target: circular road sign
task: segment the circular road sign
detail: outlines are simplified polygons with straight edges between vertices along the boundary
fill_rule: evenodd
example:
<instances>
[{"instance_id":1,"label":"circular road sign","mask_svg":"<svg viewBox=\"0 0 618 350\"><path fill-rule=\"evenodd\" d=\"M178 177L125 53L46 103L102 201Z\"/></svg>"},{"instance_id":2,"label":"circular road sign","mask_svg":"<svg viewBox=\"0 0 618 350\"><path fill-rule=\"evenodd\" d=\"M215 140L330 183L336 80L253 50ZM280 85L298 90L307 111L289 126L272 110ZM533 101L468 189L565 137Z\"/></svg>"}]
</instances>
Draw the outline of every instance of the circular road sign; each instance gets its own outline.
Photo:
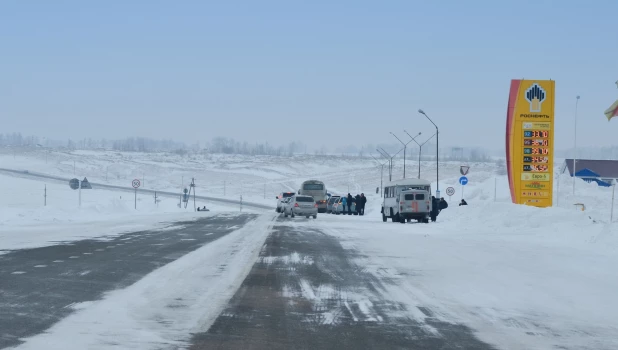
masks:
<instances>
[{"instance_id":1,"label":"circular road sign","mask_svg":"<svg viewBox=\"0 0 618 350\"><path fill-rule=\"evenodd\" d=\"M79 188L79 180L76 178L74 178L70 180L69 183L71 189L75 190Z\"/></svg>"},{"instance_id":2,"label":"circular road sign","mask_svg":"<svg viewBox=\"0 0 618 350\"><path fill-rule=\"evenodd\" d=\"M450 196L454 195L455 193L455 188L451 187L448 187L446 190L446 194Z\"/></svg>"},{"instance_id":3,"label":"circular road sign","mask_svg":"<svg viewBox=\"0 0 618 350\"><path fill-rule=\"evenodd\" d=\"M468 183L468 178L466 176L462 176L461 178L460 176L459 183L464 186Z\"/></svg>"},{"instance_id":4,"label":"circular road sign","mask_svg":"<svg viewBox=\"0 0 618 350\"><path fill-rule=\"evenodd\" d=\"M141 184L139 180L138 179L134 179L132 182L132 187L136 188L136 189L140 187Z\"/></svg>"}]
</instances>

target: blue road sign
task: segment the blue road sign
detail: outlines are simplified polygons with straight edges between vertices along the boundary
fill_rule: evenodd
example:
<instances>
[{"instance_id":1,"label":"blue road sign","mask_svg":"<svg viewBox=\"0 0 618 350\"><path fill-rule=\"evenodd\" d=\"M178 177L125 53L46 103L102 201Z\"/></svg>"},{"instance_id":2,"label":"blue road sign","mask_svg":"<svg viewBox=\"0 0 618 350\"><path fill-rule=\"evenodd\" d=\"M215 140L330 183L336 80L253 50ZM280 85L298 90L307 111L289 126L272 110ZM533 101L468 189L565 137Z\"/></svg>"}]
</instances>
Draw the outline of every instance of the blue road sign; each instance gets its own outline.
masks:
<instances>
[{"instance_id":1,"label":"blue road sign","mask_svg":"<svg viewBox=\"0 0 618 350\"><path fill-rule=\"evenodd\" d=\"M468 178L466 176L462 176L461 178L460 176L459 183L462 185L466 185L468 182Z\"/></svg>"}]
</instances>

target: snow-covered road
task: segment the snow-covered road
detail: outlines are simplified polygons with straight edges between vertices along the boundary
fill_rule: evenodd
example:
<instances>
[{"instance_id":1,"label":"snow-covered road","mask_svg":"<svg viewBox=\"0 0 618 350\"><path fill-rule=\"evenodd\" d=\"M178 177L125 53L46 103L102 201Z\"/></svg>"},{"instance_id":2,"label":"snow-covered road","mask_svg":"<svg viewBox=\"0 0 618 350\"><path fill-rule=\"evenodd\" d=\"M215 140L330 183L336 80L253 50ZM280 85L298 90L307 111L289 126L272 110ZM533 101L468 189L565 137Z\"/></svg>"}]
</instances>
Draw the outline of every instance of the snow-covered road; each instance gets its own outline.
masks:
<instances>
[{"instance_id":1,"label":"snow-covered road","mask_svg":"<svg viewBox=\"0 0 618 350\"><path fill-rule=\"evenodd\" d=\"M207 329L248 272L269 231L273 215L221 214L210 218L183 223L179 227L162 231L135 232L104 240L75 241L70 244L14 251L0 256L0 296L0 347L18 345L20 349L42 349L175 348L185 343L193 331Z\"/></svg>"},{"instance_id":2,"label":"snow-covered road","mask_svg":"<svg viewBox=\"0 0 618 350\"><path fill-rule=\"evenodd\" d=\"M567 349L608 350L618 348L618 303L614 297L618 284L614 267L618 265L618 231L615 225L597 222L583 213L560 208L540 209L503 203L477 203L464 207L450 207L441 213L436 224L383 223L379 214L379 202L372 201L364 217L320 214L317 220L275 217L275 213L259 214L222 213L162 231L123 234L98 241L76 241L69 244L14 251L0 256L3 302L0 328L10 330L1 336L5 346L18 344L17 337L29 336L19 349L57 349L139 349L214 348L237 349L337 348L502 349ZM18 334L22 326L40 324L27 332ZM17 289L32 290L22 296Z\"/></svg>"}]
</instances>

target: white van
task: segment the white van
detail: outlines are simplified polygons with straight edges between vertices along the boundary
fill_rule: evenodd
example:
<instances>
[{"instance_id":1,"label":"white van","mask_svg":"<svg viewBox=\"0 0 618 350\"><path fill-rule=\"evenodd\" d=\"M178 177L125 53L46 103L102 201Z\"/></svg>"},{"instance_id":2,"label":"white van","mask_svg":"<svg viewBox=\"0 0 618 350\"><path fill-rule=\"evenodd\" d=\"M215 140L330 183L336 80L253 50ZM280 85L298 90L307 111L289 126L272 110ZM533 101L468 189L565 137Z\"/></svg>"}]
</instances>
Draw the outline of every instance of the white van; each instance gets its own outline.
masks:
<instances>
[{"instance_id":1,"label":"white van","mask_svg":"<svg viewBox=\"0 0 618 350\"><path fill-rule=\"evenodd\" d=\"M431 184L429 181L420 179L403 179L390 182L384 188L384 195L381 212L383 221L386 222L387 218L391 218L393 222L401 222L407 218L400 216L400 211L401 207L400 202L400 195L402 191L411 190L417 190L426 191L431 211Z\"/></svg>"},{"instance_id":2,"label":"white van","mask_svg":"<svg viewBox=\"0 0 618 350\"><path fill-rule=\"evenodd\" d=\"M432 205L431 194L424 190L410 189L401 191L399 197L399 218L401 223L409 222L413 219L417 220L418 222L427 223L429 222ZM384 222L387 218L383 218Z\"/></svg>"}]
</instances>

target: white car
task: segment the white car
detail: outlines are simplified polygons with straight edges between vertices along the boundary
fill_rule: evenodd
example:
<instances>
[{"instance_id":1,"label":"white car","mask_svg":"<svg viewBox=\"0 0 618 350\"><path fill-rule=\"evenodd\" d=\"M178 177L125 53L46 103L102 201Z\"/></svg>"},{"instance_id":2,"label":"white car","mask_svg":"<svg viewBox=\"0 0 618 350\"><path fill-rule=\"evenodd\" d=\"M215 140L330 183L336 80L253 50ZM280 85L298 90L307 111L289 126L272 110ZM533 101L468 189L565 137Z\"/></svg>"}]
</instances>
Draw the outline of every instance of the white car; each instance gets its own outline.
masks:
<instances>
[{"instance_id":1,"label":"white car","mask_svg":"<svg viewBox=\"0 0 618 350\"><path fill-rule=\"evenodd\" d=\"M318 205L315 201L311 196L296 195L288 199L284 206L284 217L288 217L288 215L293 218L298 215L299 216L304 216L307 218L312 217L315 219L317 218L318 210Z\"/></svg>"},{"instance_id":2,"label":"white car","mask_svg":"<svg viewBox=\"0 0 618 350\"><path fill-rule=\"evenodd\" d=\"M276 197L277 201L276 212L281 213L283 212L283 201L295 195L295 193L293 192L282 192Z\"/></svg>"}]
</instances>

